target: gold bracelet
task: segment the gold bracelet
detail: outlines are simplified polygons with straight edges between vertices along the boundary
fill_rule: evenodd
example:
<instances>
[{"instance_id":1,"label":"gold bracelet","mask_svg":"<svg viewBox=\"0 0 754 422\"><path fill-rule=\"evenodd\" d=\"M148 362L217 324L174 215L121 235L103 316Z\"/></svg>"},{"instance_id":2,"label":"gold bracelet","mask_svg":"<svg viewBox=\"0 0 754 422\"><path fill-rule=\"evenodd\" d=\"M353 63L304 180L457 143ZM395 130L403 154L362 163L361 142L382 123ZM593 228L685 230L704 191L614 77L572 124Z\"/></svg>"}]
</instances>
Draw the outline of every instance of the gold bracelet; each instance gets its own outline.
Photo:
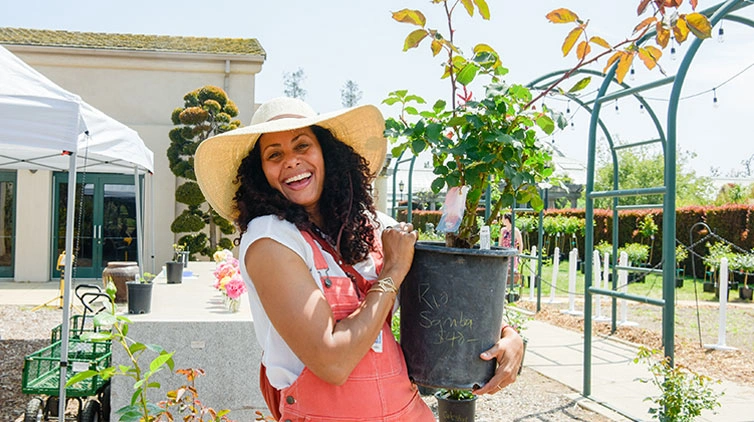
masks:
<instances>
[{"instance_id":1,"label":"gold bracelet","mask_svg":"<svg viewBox=\"0 0 754 422\"><path fill-rule=\"evenodd\" d=\"M373 284L368 291L368 293L373 291L378 292L389 293L393 293L397 294L398 289L395 283L391 277L385 277L387 278L380 279Z\"/></svg>"}]
</instances>

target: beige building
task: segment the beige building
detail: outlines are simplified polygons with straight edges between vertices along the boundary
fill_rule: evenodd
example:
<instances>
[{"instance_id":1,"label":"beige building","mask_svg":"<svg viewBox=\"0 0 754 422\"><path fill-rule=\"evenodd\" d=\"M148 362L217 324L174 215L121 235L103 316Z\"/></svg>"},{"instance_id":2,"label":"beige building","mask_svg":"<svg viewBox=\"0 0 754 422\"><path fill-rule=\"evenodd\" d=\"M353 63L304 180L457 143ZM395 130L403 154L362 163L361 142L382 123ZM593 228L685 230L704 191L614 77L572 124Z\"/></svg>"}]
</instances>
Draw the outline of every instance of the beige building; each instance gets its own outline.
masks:
<instances>
[{"instance_id":1,"label":"beige building","mask_svg":"<svg viewBox=\"0 0 754 422\"><path fill-rule=\"evenodd\" d=\"M172 257L172 246L176 238L170 229L171 222L182 210L173 197L178 181L168 167L166 152L169 145L168 133L174 127L170 119L172 110L183 105L183 95L206 84L221 87L238 106L240 122L248 124L255 105L255 77L262 69L266 54L257 39L228 39L121 34L89 33L9 28L0 28L0 44L38 71L65 89L80 96L83 100L136 131L154 154L154 174L146 176L141 194L145 206L144 271L160 271L162 265ZM8 170L0 169L0 189L4 208L14 210L13 215L0 221L0 277L23 281L46 281L60 277L55 264L63 241L59 202L61 189L67 182L67 174L50 171ZM78 177L85 180L83 214L79 218L101 224L103 232L96 238L87 233L77 234L74 244L79 244L75 278L99 278L108 261L134 261L136 256L134 237L135 191L133 174L114 175L85 172Z\"/></svg>"}]
</instances>

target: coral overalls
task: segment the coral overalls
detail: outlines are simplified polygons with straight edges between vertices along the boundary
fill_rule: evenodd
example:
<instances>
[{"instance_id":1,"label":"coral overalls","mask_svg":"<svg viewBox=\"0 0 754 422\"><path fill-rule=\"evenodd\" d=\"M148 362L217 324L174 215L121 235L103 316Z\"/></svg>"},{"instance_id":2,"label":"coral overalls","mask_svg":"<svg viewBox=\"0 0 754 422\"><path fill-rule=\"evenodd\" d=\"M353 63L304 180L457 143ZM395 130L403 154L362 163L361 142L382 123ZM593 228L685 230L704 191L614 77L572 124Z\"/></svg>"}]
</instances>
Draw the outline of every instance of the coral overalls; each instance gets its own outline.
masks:
<instances>
[{"instance_id":1,"label":"coral overalls","mask_svg":"<svg viewBox=\"0 0 754 422\"><path fill-rule=\"evenodd\" d=\"M435 421L434 416L418 394L415 386L410 382L401 348L392 335L389 324L385 322L381 330L382 351L376 353L374 345L361 360L343 385L338 386L323 382L306 367L292 385L279 391L277 397L267 378L263 367L260 375L260 382L264 396L275 417L284 422L306 421L415 422ZM312 234L301 231L313 251L316 268L320 274L325 296L337 321L350 315L359 305L374 280L368 281L359 276L354 283L351 278L329 275L326 261ZM378 269L381 265L381 256L374 257L377 261Z\"/></svg>"}]
</instances>

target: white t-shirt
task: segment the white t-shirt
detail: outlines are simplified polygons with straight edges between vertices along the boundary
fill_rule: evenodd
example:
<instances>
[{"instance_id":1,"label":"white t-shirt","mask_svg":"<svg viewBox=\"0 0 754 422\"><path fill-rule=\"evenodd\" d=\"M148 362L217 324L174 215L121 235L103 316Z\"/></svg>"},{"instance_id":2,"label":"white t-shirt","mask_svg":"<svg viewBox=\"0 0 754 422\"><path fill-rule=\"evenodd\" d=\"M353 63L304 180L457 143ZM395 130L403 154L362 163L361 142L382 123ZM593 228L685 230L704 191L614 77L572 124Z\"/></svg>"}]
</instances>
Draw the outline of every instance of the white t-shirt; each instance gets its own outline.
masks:
<instances>
[{"instance_id":1,"label":"white t-shirt","mask_svg":"<svg viewBox=\"0 0 754 422\"><path fill-rule=\"evenodd\" d=\"M320 275L315 266L313 252L296 225L271 215L254 218L241 238L239 256L241 263L241 273L248 290L248 296L257 339L264 351L262 362L265 366L268 378L273 387L280 389L290 386L303 371L304 365L288 346L272 325L264 310L256 290L243 264L248 247L258 239L269 238L285 246L300 256L308 268L317 286L322 290ZM352 266L366 279L373 280L378 276L373 259L370 255L367 259ZM317 244L326 260L329 268L329 274L335 276L346 276L330 254L325 251ZM376 235L381 235L382 227L397 224L391 217L378 212L378 220L380 224Z\"/></svg>"}]
</instances>

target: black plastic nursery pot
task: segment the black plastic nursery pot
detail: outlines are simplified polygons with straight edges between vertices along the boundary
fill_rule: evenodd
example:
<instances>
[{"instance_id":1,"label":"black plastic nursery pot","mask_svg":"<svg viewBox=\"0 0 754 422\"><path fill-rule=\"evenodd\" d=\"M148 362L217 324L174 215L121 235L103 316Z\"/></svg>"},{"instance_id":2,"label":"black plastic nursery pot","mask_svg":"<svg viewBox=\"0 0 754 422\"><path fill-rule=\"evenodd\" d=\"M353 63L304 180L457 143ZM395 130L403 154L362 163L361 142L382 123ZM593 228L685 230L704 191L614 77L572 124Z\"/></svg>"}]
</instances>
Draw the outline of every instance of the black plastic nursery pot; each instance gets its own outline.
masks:
<instances>
[{"instance_id":1,"label":"black plastic nursery pot","mask_svg":"<svg viewBox=\"0 0 754 422\"><path fill-rule=\"evenodd\" d=\"M168 284L175 284L182 283L182 278L184 267L182 262L166 262L166 276Z\"/></svg>"},{"instance_id":2,"label":"black plastic nursery pot","mask_svg":"<svg viewBox=\"0 0 754 422\"><path fill-rule=\"evenodd\" d=\"M126 285L128 292L128 314L143 314L151 312L151 303L153 283L142 283L133 281L135 282L127 282Z\"/></svg>"},{"instance_id":3,"label":"black plastic nursery pot","mask_svg":"<svg viewBox=\"0 0 754 422\"><path fill-rule=\"evenodd\" d=\"M461 400L455 399L443 398L440 392L435 394L438 404L438 414L439 422L451 422L464 421L473 422L475 419L475 407L478 396L474 396L473 398Z\"/></svg>"},{"instance_id":4,"label":"black plastic nursery pot","mask_svg":"<svg viewBox=\"0 0 754 422\"><path fill-rule=\"evenodd\" d=\"M497 249L487 250L450 248L436 242L418 242L412 267L401 287L401 344L407 364L409 376L415 383L430 387L453 389L471 389L485 384L494 374L496 367L496 360L484 361L478 355L490 348L500 337L506 293L505 288L510 259L518 252L514 249Z\"/></svg>"}]
</instances>

